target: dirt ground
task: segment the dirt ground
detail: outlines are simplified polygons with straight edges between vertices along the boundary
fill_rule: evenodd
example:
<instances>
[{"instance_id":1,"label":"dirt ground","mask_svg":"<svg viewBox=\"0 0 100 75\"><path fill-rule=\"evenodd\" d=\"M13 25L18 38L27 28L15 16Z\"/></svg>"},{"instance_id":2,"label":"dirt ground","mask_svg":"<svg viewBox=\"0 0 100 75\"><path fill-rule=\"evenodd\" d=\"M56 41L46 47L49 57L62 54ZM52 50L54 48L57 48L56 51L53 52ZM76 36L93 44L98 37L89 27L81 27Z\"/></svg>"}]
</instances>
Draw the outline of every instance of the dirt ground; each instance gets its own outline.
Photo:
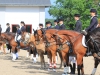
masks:
<instances>
[{"instance_id":1,"label":"dirt ground","mask_svg":"<svg viewBox=\"0 0 100 75\"><path fill-rule=\"evenodd\" d=\"M63 71L63 67L62 69L57 69L57 72L49 71L46 69L40 69L40 64L39 59L38 57L38 61L35 65L30 58L26 58L26 53L27 55L26 51L22 50L19 52L19 59L15 61L10 60L12 59L11 54L5 54L7 55L1 54L0 55L0 75L62 75ZM94 64L93 57L89 56L91 57L84 57L84 66L85 70L84 68L85 72L85 75L90 75L92 71L94 65L93 62ZM99 65L95 75L100 75L100 65ZM60 61L58 58L58 62L57 67L59 67L59 63ZM47 63L47 56L45 56L45 59ZM77 75L77 70L76 73L75 75Z\"/></svg>"}]
</instances>

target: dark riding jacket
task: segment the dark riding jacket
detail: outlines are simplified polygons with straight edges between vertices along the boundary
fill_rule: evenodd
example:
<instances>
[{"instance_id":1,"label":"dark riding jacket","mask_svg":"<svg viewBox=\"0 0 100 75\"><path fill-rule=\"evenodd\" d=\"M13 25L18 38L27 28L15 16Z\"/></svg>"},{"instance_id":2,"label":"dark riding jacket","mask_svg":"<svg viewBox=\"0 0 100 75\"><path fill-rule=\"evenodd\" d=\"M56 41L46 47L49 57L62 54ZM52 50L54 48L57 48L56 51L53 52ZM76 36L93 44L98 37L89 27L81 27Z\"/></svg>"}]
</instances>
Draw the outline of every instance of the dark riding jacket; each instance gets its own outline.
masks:
<instances>
[{"instance_id":1,"label":"dark riding jacket","mask_svg":"<svg viewBox=\"0 0 100 75\"><path fill-rule=\"evenodd\" d=\"M25 32L26 30L25 26L22 26L21 28L21 32Z\"/></svg>"},{"instance_id":2,"label":"dark riding jacket","mask_svg":"<svg viewBox=\"0 0 100 75\"><path fill-rule=\"evenodd\" d=\"M8 33L10 32L10 27L8 27L5 32Z\"/></svg>"},{"instance_id":3,"label":"dark riding jacket","mask_svg":"<svg viewBox=\"0 0 100 75\"><path fill-rule=\"evenodd\" d=\"M75 29L74 30L78 32L81 32L82 24L80 20L77 20L76 24L75 25Z\"/></svg>"},{"instance_id":4,"label":"dark riding jacket","mask_svg":"<svg viewBox=\"0 0 100 75\"><path fill-rule=\"evenodd\" d=\"M55 29L59 29L59 25L57 25L53 28Z\"/></svg>"},{"instance_id":5,"label":"dark riding jacket","mask_svg":"<svg viewBox=\"0 0 100 75\"><path fill-rule=\"evenodd\" d=\"M21 30L19 28L16 33L18 34L16 35L21 35Z\"/></svg>"},{"instance_id":6,"label":"dark riding jacket","mask_svg":"<svg viewBox=\"0 0 100 75\"><path fill-rule=\"evenodd\" d=\"M65 28L66 28L64 24L63 24L59 26L59 30L65 30Z\"/></svg>"},{"instance_id":7,"label":"dark riding jacket","mask_svg":"<svg viewBox=\"0 0 100 75\"><path fill-rule=\"evenodd\" d=\"M94 30L97 26L98 25L98 21L96 16L94 16L91 20L90 22L90 26L85 30L89 32L90 32Z\"/></svg>"},{"instance_id":8,"label":"dark riding jacket","mask_svg":"<svg viewBox=\"0 0 100 75\"><path fill-rule=\"evenodd\" d=\"M52 26L48 27L45 29L52 29Z\"/></svg>"}]
</instances>

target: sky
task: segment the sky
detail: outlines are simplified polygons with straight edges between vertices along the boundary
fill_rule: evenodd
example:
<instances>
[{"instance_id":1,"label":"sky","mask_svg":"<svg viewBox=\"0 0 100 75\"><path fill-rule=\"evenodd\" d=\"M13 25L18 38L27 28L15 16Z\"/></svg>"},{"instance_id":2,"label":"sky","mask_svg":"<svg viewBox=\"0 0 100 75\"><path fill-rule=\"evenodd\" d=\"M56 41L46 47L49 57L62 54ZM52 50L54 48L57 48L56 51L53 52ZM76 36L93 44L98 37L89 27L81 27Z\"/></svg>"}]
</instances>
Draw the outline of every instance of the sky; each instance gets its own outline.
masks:
<instances>
[{"instance_id":1,"label":"sky","mask_svg":"<svg viewBox=\"0 0 100 75\"><path fill-rule=\"evenodd\" d=\"M50 16L48 12L49 8L45 8L45 18L51 19L53 17L51 16ZM51 5L53 5L56 0L49 0L51 1Z\"/></svg>"}]
</instances>

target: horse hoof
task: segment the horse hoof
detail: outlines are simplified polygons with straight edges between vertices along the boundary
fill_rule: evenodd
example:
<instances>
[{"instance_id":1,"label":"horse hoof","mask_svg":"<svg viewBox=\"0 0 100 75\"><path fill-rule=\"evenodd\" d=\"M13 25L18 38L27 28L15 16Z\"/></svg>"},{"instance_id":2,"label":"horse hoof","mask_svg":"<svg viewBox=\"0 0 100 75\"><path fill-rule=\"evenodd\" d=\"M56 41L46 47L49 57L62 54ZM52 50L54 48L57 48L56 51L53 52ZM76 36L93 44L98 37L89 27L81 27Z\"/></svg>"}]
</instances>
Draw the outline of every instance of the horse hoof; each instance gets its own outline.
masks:
<instances>
[{"instance_id":1,"label":"horse hoof","mask_svg":"<svg viewBox=\"0 0 100 75\"><path fill-rule=\"evenodd\" d=\"M50 67L49 69L48 67L48 71L51 71Z\"/></svg>"},{"instance_id":2,"label":"horse hoof","mask_svg":"<svg viewBox=\"0 0 100 75\"><path fill-rule=\"evenodd\" d=\"M12 59L12 61L17 61L14 59Z\"/></svg>"},{"instance_id":3,"label":"horse hoof","mask_svg":"<svg viewBox=\"0 0 100 75\"><path fill-rule=\"evenodd\" d=\"M62 75L69 75L67 73L63 73Z\"/></svg>"},{"instance_id":4,"label":"horse hoof","mask_svg":"<svg viewBox=\"0 0 100 75\"><path fill-rule=\"evenodd\" d=\"M54 72L56 72L56 69L53 69Z\"/></svg>"},{"instance_id":5,"label":"horse hoof","mask_svg":"<svg viewBox=\"0 0 100 75\"><path fill-rule=\"evenodd\" d=\"M16 61L18 58L17 56Z\"/></svg>"}]
</instances>

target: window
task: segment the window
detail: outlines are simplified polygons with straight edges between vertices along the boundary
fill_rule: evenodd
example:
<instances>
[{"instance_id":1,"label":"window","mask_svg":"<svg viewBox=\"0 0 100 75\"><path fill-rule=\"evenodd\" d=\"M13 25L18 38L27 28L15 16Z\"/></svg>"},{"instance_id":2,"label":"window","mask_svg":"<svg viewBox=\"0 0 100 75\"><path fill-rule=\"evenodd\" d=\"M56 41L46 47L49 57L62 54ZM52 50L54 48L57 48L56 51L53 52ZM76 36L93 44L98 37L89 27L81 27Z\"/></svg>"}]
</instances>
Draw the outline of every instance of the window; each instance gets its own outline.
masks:
<instances>
[{"instance_id":1,"label":"window","mask_svg":"<svg viewBox=\"0 0 100 75\"><path fill-rule=\"evenodd\" d=\"M19 24L12 24L12 32L15 33L16 33L17 29L16 26Z\"/></svg>"},{"instance_id":2,"label":"window","mask_svg":"<svg viewBox=\"0 0 100 75\"><path fill-rule=\"evenodd\" d=\"M33 25L29 24L24 25L26 26L26 32L32 33L32 26Z\"/></svg>"},{"instance_id":3,"label":"window","mask_svg":"<svg viewBox=\"0 0 100 75\"><path fill-rule=\"evenodd\" d=\"M33 25L29 24L24 25L26 26L26 32L32 33L32 26ZM16 33L17 30L16 27L18 24L12 24L12 32L15 33Z\"/></svg>"}]
</instances>

